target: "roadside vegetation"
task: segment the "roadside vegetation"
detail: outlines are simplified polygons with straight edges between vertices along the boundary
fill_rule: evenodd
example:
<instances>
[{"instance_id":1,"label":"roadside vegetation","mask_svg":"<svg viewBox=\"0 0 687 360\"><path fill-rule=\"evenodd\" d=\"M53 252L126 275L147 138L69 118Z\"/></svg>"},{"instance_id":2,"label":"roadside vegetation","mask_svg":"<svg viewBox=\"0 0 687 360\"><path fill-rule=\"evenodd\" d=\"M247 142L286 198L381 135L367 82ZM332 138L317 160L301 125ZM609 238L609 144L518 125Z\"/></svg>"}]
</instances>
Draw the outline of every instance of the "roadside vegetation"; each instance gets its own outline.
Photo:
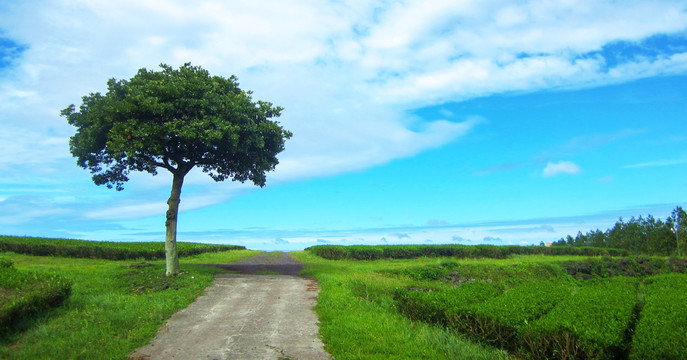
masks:
<instances>
[{"instance_id":1,"label":"roadside vegetation","mask_svg":"<svg viewBox=\"0 0 687 360\"><path fill-rule=\"evenodd\" d=\"M366 260L344 259L332 260L321 258L316 247L303 252L295 253L295 257L309 264L305 271L318 279L322 289L317 308L321 320L320 329L327 349L338 359L418 358L473 359L477 358L576 359L610 359L677 358L687 352L686 326L687 300L685 293L687 259L659 257L626 257L563 255L510 255L503 258L479 258L431 257ZM385 252L386 246L373 251Z\"/></svg>"},{"instance_id":2,"label":"roadside vegetation","mask_svg":"<svg viewBox=\"0 0 687 360\"><path fill-rule=\"evenodd\" d=\"M232 251L210 252L181 258L181 272L178 276L165 277L165 258L154 260L139 259L117 260L26 255L9 252L0 253L0 277L0 311L4 311L17 301L26 301L34 305L22 307L22 312L12 312L0 334L0 359L123 359L137 348L146 344L173 313L187 306L211 284L215 274L224 271L214 267L202 265L228 263L259 254L259 251L233 250ZM58 294L59 296L37 298L37 294ZM8 295L14 293L12 301Z\"/></svg>"},{"instance_id":3,"label":"roadside vegetation","mask_svg":"<svg viewBox=\"0 0 687 360\"><path fill-rule=\"evenodd\" d=\"M119 260L137 259L142 258L147 260L164 259L165 255L164 244L156 242L108 242L30 237L0 236L0 252L12 252L31 255L44 256L49 256ZM191 256L209 252L216 252L234 250L245 250L244 246L226 245L217 245L183 242L178 242L177 246L180 257Z\"/></svg>"}]
</instances>

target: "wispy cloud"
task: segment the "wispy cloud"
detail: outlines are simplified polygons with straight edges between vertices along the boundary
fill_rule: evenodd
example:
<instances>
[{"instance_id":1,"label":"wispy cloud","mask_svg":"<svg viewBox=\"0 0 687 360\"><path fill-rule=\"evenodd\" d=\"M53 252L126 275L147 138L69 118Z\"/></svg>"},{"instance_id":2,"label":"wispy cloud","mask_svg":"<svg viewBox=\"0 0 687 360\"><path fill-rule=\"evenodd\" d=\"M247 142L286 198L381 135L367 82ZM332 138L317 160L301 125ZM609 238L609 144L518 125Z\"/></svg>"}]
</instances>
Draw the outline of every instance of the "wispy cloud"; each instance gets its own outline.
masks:
<instances>
[{"instance_id":1,"label":"wispy cloud","mask_svg":"<svg viewBox=\"0 0 687 360\"><path fill-rule=\"evenodd\" d=\"M634 168L655 167L673 166L687 163L687 159L675 159L673 160L659 160L629 165L623 166L623 168Z\"/></svg>"},{"instance_id":2,"label":"wispy cloud","mask_svg":"<svg viewBox=\"0 0 687 360\"><path fill-rule=\"evenodd\" d=\"M572 162L568 161L560 161L555 163L551 162L547 163L547 166L543 169L542 174L545 177L551 177L560 174L578 174L580 171L580 167Z\"/></svg>"},{"instance_id":3,"label":"wispy cloud","mask_svg":"<svg viewBox=\"0 0 687 360\"><path fill-rule=\"evenodd\" d=\"M635 135L644 133L644 130L632 129L623 129L618 131L609 133L596 133L575 137L560 145L547 150L542 153L535 156L535 160L550 160L551 158L555 158L571 156L581 153L591 151L599 147L613 143Z\"/></svg>"}]
</instances>

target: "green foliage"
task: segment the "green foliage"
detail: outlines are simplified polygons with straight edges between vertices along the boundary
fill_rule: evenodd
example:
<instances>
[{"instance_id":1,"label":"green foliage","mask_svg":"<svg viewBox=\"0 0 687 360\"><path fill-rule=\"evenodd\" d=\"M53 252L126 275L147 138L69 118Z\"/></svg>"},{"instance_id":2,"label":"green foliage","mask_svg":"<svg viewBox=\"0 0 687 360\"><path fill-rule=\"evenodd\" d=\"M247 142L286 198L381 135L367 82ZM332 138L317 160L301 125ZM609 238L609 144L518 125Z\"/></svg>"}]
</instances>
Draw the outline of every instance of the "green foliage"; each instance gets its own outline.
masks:
<instances>
[{"instance_id":1,"label":"green foliage","mask_svg":"<svg viewBox=\"0 0 687 360\"><path fill-rule=\"evenodd\" d=\"M680 255L680 248L684 249L687 242L687 213L680 207L676 207L665 221L656 218L649 214L646 219L641 216L637 218L633 217L626 223L621 217L613 227L603 232L598 229L584 234L580 232L574 238L569 235L565 238L553 243L554 247L561 246L583 246L604 247L625 249L633 253L666 256L675 254Z\"/></svg>"},{"instance_id":2,"label":"green foliage","mask_svg":"<svg viewBox=\"0 0 687 360\"><path fill-rule=\"evenodd\" d=\"M284 143L292 134L270 119L279 116L282 109L264 101L253 102L250 91L241 91L236 77L210 76L206 70L188 63L178 69L162 64L160 71L142 69L130 80L109 79L107 93L84 96L82 105L78 109L72 104L60 113L78 130L70 140L70 150L77 159L77 164L92 173L95 184L121 189L130 171L148 172L155 175L159 166L183 177L196 165L218 182L229 178L242 182L249 180L262 187L265 182L265 172L272 170L279 163L275 155L284 150Z\"/></svg>"},{"instance_id":3,"label":"green foliage","mask_svg":"<svg viewBox=\"0 0 687 360\"><path fill-rule=\"evenodd\" d=\"M443 325L462 330L466 328L460 315L474 311L476 304L497 296L501 293L502 289L494 284L483 281L475 281L466 283L458 287L443 290L439 289L411 287L395 291L395 298L399 312L414 320Z\"/></svg>"},{"instance_id":4,"label":"green foliage","mask_svg":"<svg viewBox=\"0 0 687 360\"><path fill-rule=\"evenodd\" d=\"M585 280L597 277L630 276L631 277L637 276L641 277L654 275L662 273L675 272L683 273L687 271L687 259L681 258L641 257L617 258L604 257L602 258L591 258L562 262L560 265L566 272L576 278Z\"/></svg>"},{"instance_id":5,"label":"green foliage","mask_svg":"<svg viewBox=\"0 0 687 360\"><path fill-rule=\"evenodd\" d=\"M644 306L633 338L630 359L679 359L684 357L687 352L687 337L683 334L687 334L687 274L665 274L645 279L645 289Z\"/></svg>"},{"instance_id":6,"label":"green foliage","mask_svg":"<svg viewBox=\"0 0 687 360\"><path fill-rule=\"evenodd\" d=\"M586 247L565 247L517 246L472 245L391 245L369 246L360 245L352 246L328 245L318 245L305 249L323 258L334 260L348 259L365 260L388 259L409 259L421 257L490 258L502 259L512 255L531 255L535 254L554 255L573 255L594 256L603 255L618 256L627 255L626 251L614 249L606 249Z\"/></svg>"},{"instance_id":7,"label":"green foliage","mask_svg":"<svg viewBox=\"0 0 687 360\"><path fill-rule=\"evenodd\" d=\"M524 330L523 339L526 348L534 358L543 359L555 357L568 358L609 359L623 357L626 352L626 335L634 320L637 303L637 293L638 279L629 277L617 277L605 279L592 280L580 288L576 293L561 302L543 317L532 323L530 327Z\"/></svg>"},{"instance_id":8,"label":"green foliage","mask_svg":"<svg viewBox=\"0 0 687 360\"><path fill-rule=\"evenodd\" d=\"M491 298L477 306L473 312L460 314L465 324L455 327L464 331L469 330L469 335L475 338L494 343L510 350L517 350L521 343L520 334L522 328L528 326L530 322L535 320L547 313L562 300L570 296L573 288L571 284L554 279L542 280L532 279L524 282L507 291L503 295Z\"/></svg>"},{"instance_id":9,"label":"green foliage","mask_svg":"<svg viewBox=\"0 0 687 360\"><path fill-rule=\"evenodd\" d=\"M42 274L18 270L12 266L12 261L0 259L0 334L9 330L23 317L43 311L47 308L59 305L71 294L71 284L61 277L54 274Z\"/></svg>"},{"instance_id":10,"label":"green foliage","mask_svg":"<svg viewBox=\"0 0 687 360\"><path fill-rule=\"evenodd\" d=\"M40 256L49 256L83 258L94 258L116 260L138 259L142 258L148 260L161 259L165 257L164 244L157 242L106 242L60 239L24 237L0 236L0 252L10 252ZM209 252L215 252L246 249L242 246L228 245L216 245L178 242L179 256L191 256Z\"/></svg>"}]
</instances>

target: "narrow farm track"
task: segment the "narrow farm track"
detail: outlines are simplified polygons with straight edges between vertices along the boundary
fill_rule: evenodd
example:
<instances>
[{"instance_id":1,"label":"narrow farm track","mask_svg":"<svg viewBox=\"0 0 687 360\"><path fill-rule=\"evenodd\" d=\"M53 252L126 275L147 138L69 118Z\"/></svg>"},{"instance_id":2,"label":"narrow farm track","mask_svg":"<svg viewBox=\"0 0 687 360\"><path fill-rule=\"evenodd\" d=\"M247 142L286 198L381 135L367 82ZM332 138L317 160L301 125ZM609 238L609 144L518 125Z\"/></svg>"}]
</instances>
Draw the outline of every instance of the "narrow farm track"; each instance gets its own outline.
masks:
<instances>
[{"instance_id":1,"label":"narrow farm track","mask_svg":"<svg viewBox=\"0 0 687 360\"><path fill-rule=\"evenodd\" d=\"M220 267L239 272L242 274L219 274L211 288L187 308L173 315L150 343L130 355L130 359L296 359L302 360L331 358L323 349L323 345L318 336L317 318L313 311L319 289L315 280L297 276L302 266L286 254L279 257L267 256L263 254L240 263Z\"/></svg>"}]
</instances>

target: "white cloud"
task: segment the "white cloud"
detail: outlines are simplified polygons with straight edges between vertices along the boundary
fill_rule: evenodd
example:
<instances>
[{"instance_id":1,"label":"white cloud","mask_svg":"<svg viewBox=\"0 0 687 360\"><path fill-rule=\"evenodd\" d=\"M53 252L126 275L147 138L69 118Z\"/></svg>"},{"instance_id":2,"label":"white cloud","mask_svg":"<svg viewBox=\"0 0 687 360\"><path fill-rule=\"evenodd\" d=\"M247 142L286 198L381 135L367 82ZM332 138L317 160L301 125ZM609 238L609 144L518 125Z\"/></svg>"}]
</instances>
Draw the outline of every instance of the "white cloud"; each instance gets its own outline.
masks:
<instances>
[{"instance_id":1,"label":"white cloud","mask_svg":"<svg viewBox=\"0 0 687 360\"><path fill-rule=\"evenodd\" d=\"M548 177L554 176L560 174L579 174L580 170L579 166L569 161L560 161L556 163L550 162L549 161L543 171L543 176Z\"/></svg>"},{"instance_id":2,"label":"white cloud","mask_svg":"<svg viewBox=\"0 0 687 360\"><path fill-rule=\"evenodd\" d=\"M177 67L188 60L220 76L238 75L242 88L254 90L254 97L286 107L280 122L295 134L280 157L281 163L269 180L286 181L360 170L444 145L465 136L482 122L476 116L445 113L443 118L418 120L407 114L416 107L504 92L594 86L652 76L687 72L687 53L667 53L651 58L636 56L610 68L599 51L607 44L622 41L637 43L655 34L676 34L687 28L687 13L681 0L656 3L599 1L512 2L448 1L414 1L375 4L365 1L328 2L271 0L244 2L208 1L121 1L60 0L48 2L15 2L1 6L0 28L5 36L27 47L11 69L4 70L0 87L0 154L0 170L13 172L1 184L34 178L44 181L51 170L64 178L78 172L87 180L90 174L75 167L66 143L73 130L58 114L60 110L89 92L104 91L107 78L131 78L139 67L153 68L163 62ZM147 178L139 184L133 184L115 200L103 200L103 209L88 208L88 214L100 218L158 213L155 204L161 197L164 202L169 184L166 177ZM244 190L243 186L213 184L205 194L186 192L181 207L196 208L225 201ZM579 167L569 162L549 163L543 175L579 172ZM210 183L204 174L193 174L186 184L201 187Z\"/></svg>"}]
</instances>

